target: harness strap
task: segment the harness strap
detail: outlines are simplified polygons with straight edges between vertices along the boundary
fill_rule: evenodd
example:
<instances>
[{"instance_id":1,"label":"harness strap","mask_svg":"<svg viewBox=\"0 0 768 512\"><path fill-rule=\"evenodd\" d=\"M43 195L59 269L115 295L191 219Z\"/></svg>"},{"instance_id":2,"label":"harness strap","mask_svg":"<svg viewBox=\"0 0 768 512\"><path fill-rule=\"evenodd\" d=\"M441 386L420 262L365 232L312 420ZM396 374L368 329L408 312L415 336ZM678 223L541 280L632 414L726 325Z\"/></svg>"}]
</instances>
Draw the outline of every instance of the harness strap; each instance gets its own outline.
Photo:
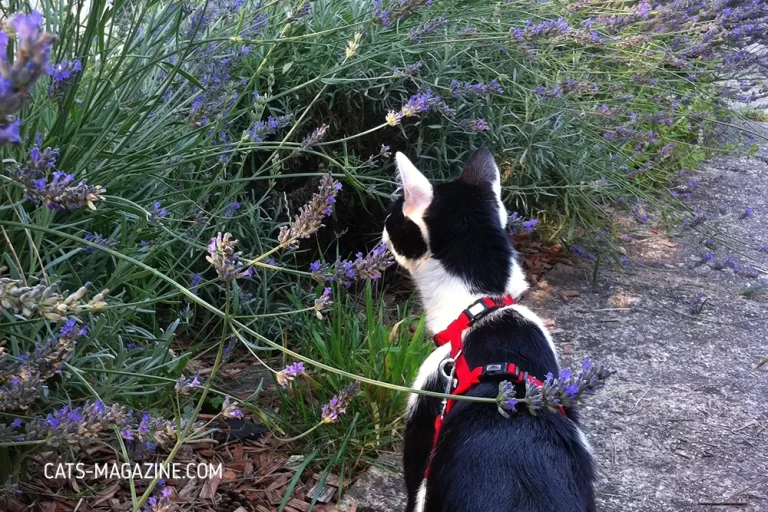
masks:
<instances>
[{"instance_id":1,"label":"harness strap","mask_svg":"<svg viewBox=\"0 0 768 512\"><path fill-rule=\"evenodd\" d=\"M449 383L450 394L456 396L463 395L479 383L501 378L508 380L515 384L522 384L527 381L538 387L544 386L541 381L526 372L522 372L516 364L507 362L490 364L470 369L463 352L463 333L477 321L492 312L507 306L514 305L515 301L509 294L499 298L483 297L466 309L446 329L434 335L434 342L438 347L450 343L451 347L450 356L454 365L453 378L454 382ZM449 399L444 402L443 411L437 417L434 424L434 433L432 450L427 465L424 478L428 479L444 416L450 412L456 400ZM565 415L565 410L560 406L559 411Z\"/></svg>"}]
</instances>

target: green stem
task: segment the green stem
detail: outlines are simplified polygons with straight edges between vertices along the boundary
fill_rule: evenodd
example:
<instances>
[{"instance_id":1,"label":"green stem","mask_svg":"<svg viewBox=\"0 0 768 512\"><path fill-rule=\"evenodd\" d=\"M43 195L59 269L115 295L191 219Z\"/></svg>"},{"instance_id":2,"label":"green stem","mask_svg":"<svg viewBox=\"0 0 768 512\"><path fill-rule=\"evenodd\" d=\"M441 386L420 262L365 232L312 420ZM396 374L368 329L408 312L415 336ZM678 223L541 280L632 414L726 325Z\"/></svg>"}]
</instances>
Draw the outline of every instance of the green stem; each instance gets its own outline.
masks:
<instances>
[{"instance_id":1,"label":"green stem","mask_svg":"<svg viewBox=\"0 0 768 512\"><path fill-rule=\"evenodd\" d=\"M189 421L182 432L178 437L175 445L163 463L164 467L172 462L182 445L187 439L189 433L196 423L196 419L209 392L222 360L224 351L226 344L226 336L230 323L231 284L228 280L225 285L226 291L226 295L225 308L223 318L224 323L217 353L210 375L194 410L190 416ZM139 500L135 510L137 510L146 502L159 479L160 475L156 475L154 479L149 483L146 490Z\"/></svg>"}]
</instances>

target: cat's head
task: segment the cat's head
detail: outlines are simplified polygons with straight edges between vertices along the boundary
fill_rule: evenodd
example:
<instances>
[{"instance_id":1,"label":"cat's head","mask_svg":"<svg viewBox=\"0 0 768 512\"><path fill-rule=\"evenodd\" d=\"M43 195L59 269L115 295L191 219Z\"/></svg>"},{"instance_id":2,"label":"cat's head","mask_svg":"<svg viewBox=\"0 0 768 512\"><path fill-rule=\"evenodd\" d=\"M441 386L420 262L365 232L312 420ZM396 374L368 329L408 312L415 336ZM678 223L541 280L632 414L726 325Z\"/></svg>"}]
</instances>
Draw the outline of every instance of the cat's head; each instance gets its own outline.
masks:
<instances>
[{"instance_id":1,"label":"cat's head","mask_svg":"<svg viewBox=\"0 0 768 512\"><path fill-rule=\"evenodd\" d=\"M382 236L399 264L408 270L416 280L423 295L425 287L433 286L432 281L460 283L468 294L493 295L511 293L516 297L526 289L527 285L506 231L507 212L501 201L501 190L499 170L490 151L484 148L476 151L471 155L459 176L450 182L432 185L406 156L398 152L395 157L402 185L402 195L392 203Z\"/></svg>"}]
</instances>

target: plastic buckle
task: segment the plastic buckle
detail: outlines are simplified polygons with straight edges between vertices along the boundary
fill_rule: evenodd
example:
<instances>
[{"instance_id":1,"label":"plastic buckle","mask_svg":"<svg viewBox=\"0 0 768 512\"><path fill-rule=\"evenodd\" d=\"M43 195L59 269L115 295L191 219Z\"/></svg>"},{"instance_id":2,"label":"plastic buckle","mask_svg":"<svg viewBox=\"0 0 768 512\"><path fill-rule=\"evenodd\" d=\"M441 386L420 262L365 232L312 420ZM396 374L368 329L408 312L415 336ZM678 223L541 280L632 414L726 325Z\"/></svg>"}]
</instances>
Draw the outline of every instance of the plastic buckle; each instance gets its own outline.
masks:
<instances>
[{"instance_id":1,"label":"plastic buckle","mask_svg":"<svg viewBox=\"0 0 768 512\"><path fill-rule=\"evenodd\" d=\"M484 366L482 374L483 377L492 377L499 376L503 375L507 373L507 363L495 363Z\"/></svg>"},{"instance_id":2,"label":"plastic buckle","mask_svg":"<svg viewBox=\"0 0 768 512\"><path fill-rule=\"evenodd\" d=\"M497 307L490 307L485 303L485 299L481 298L474 302L471 306L464 310L463 314L466 315L470 323L481 318L493 310L497 309Z\"/></svg>"}]
</instances>

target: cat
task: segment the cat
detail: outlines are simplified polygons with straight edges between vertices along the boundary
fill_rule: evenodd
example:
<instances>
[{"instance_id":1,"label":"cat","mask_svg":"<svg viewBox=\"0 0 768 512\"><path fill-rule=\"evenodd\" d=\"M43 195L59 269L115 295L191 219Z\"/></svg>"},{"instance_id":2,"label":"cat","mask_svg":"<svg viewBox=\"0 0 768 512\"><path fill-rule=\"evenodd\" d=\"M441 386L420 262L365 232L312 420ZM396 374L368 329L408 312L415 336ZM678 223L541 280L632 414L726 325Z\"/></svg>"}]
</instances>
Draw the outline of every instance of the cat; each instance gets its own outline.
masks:
<instances>
[{"instance_id":1,"label":"cat","mask_svg":"<svg viewBox=\"0 0 768 512\"><path fill-rule=\"evenodd\" d=\"M405 512L594 512L594 469L591 449L578 424L577 412L570 407L564 414L542 410L535 415L520 407L507 419L499 413L495 404L457 401L443 419L437 443L434 447L435 421L441 410L441 399L411 394L407 407L403 463L408 500ZM425 309L428 329L433 333L441 332L478 298L510 296L516 300L529 287L505 228L508 214L501 201L500 174L490 150L483 148L472 153L459 177L449 182L432 185L404 154L398 152L395 159L402 184L402 195L392 203L382 236L398 264L411 274ZM464 354L470 368L501 362L513 363L542 381L547 373L558 375L559 365L555 346L542 321L529 309L516 303L488 314L464 333ZM450 344L437 348L422 365L412 387L443 393L445 385L438 376L438 365L450 355ZM466 396L496 398L500 379L471 387ZM516 385L517 396L524 396L524 386Z\"/></svg>"}]
</instances>

